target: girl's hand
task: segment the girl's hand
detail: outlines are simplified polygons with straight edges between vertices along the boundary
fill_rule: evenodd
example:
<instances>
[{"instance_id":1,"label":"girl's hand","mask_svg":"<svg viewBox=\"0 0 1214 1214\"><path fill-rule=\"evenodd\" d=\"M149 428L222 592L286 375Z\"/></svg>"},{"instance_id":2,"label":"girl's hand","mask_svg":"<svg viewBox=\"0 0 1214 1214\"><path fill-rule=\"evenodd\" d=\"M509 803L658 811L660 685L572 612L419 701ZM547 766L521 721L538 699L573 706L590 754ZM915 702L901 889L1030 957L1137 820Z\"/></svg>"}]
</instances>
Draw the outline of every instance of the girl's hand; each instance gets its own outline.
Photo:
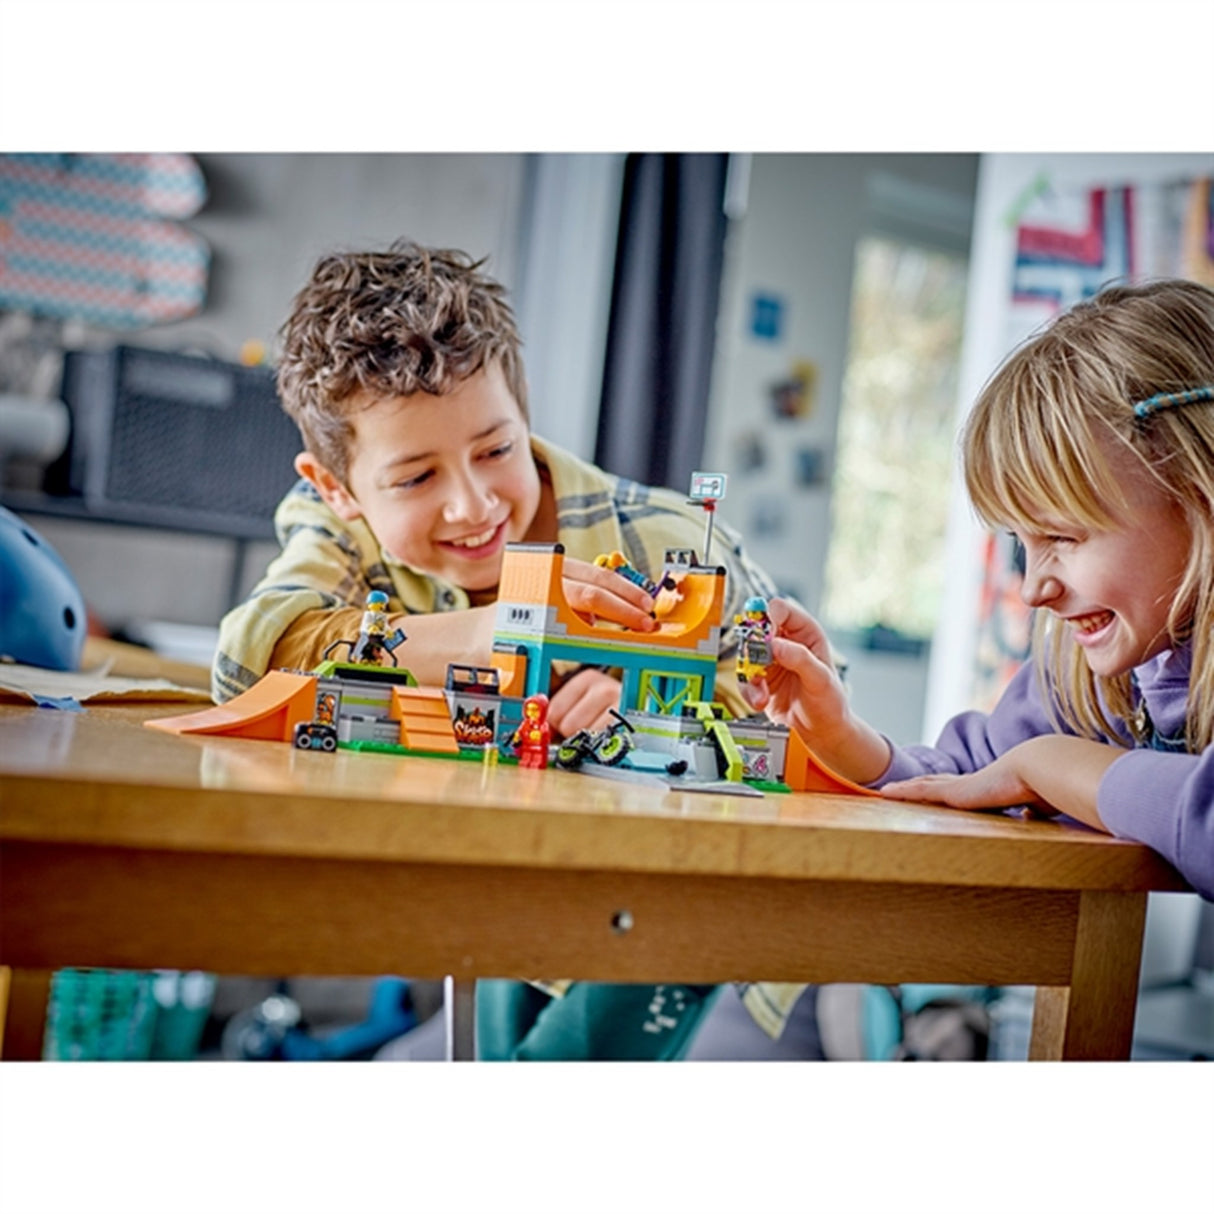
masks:
<instances>
[{"instance_id":1,"label":"girl's hand","mask_svg":"<svg viewBox=\"0 0 1214 1214\"><path fill-rule=\"evenodd\" d=\"M639 586L612 570L586 562L566 557L563 568L563 589L566 600L572 608L580 613L610 621L639 632L651 632L659 626L653 615L654 599Z\"/></svg>"},{"instance_id":2,"label":"girl's hand","mask_svg":"<svg viewBox=\"0 0 1214 1214\"><path fill-rule=\"evenodd\" d=\"M770 667L766 677L740 685L741 693L753 710L766 712L772 720L791 727L797 725L807 730L819 724L830 723L847 713L846 692L834 666L828 639L819 624L807 612L777 597L768 603L768 615L773 627L771 647L775 664Z\"/></svg>"},{"instance_id":3,"label":"girl's hand","mask_svg":"<svg viewBox=\"0 0 1214 1214\"><path fill-rule=\"evenodd\" d=\"M925 776L888 784L880 789L883 796L901 800L930 802L967 810L1021 806L1038 815L1065 814L1100 830L1107 830L1097 812L1097 797L1100 781L1110 765L1128 752L1119 747L1071 736L1051 734L1030 739L1010 749L986 767L970 774Z\"/></svg>"},{"instance_id":4,"label":"girl's hand","mask_svg":"<svg viewBox=\"0 0 1214 1214\"><path fill-rule=\"evenodd\" d=\"M754 711L763 711L776 722L795 730L822 761L840 774L861 784L877 779L889 764L890 748L880 735L852 714L845 688L837 672L827 634L808 613L788 601L776 598L769 601L768 612L773 628L771 646L774 662L765 678L739 685L743 698Z\"/></svg>"},{"instance_id":5,"label":"girl's hand","mask_svg":"<svg viewBox=\"0 0 1214 1214\"><path fill-rule=\"evenodd\" d=\"M1017 807L1021 806L1043 816L1057 814L1057 810L1040 800L1018 771L1019 760L1014 748L986 767L973 773L925 775L884 785L880 790L883 796L896 800L933 803L959 809L976 810Z\"/></svg>"},{"instance_id":6,"label":"girl's hand","mask_svg":"<svg viewBox=\"0 0 1214 1214\"><path fill-rule=\"evenodd\" d=\"M580 729L603 729L613 720L608 710L619 707L622 686L620 682L602 670L587 667L572 674L551 695L547 718L557 739L567 738Z\"/></svg>"}]
</instances>

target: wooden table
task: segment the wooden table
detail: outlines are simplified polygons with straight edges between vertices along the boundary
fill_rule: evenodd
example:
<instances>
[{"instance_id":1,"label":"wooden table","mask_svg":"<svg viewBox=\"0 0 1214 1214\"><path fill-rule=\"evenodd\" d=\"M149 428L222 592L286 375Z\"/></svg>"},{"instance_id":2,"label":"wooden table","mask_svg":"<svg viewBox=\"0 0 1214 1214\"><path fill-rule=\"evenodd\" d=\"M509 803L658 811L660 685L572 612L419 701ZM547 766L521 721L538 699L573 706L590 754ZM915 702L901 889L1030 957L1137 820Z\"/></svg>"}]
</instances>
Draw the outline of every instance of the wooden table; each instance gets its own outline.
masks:
<instances>
[{"instance_id":1,"label":"wooden table","mask_svg":"<svg viewBox=\"0 0 1214 1214\"><path fill-rule=\"evenodd\" d=\"M454 976L464 1000L476 976L564 977L608 981L1033 984L1039 988L1030 1050L1033 1058L1126 1058L1130 1050L1147 891L1187 889L1174 870L1147 848L1066 823L964 813L873 799L800 794L753 798L675 791L556 771L345 751L330 755L244 739L177 737L141 727L144 718L178 714L179 704L64 711L0 705L0 964L12 968L11 1031L29 975L67 966L202 969L225 974Z\"/></svg>"}]
</instances>

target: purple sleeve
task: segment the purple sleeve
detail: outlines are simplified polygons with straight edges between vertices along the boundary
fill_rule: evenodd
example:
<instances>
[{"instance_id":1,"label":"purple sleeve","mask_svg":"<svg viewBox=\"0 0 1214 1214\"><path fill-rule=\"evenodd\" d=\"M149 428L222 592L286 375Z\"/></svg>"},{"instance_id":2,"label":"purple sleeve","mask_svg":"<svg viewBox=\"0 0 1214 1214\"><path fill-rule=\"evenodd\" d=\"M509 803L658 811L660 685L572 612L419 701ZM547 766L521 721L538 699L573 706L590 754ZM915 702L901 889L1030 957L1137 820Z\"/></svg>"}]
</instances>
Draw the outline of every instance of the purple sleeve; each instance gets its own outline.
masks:
<instances>
[{"instance_id":1,"label":"purple sleeve","mask_svg":"<svg viewBox=\"0 0 1214 1214\"><path fill-rule=\"evenodd\" d=\"M1173 864L1186 880L1206 899L1214 900L1214 746L1199 755L1177 754L1143 749L1127 752L1107 769L1097 790L1097 812L1110 833L1148 845Z\"/></svg>"},{"instance_id":2,"label":"purple sleeve","mask_svg":"<svg viewBox=\"0 0 1214 1214\"><path fill-rule=\"evenodd\" d=\"M1166 858L1203 897L1214 901L1214 745L1199 755L1174 754L1146 749L1130 750L1114 761L1102 777L1097 794L1097 810L1104 825L1112 834L1146 844ZM894 747L890 766L872 786L878 788L891 781L936 773L963 774L983 768L1015 745L1039 735L1058 732L1042 704L1032 666L1027 664L1016 674L991 714L965 712L947 722L935 746Z\"/></svg>"},{"instance_id":3,"label":"purple sleeve","mask_svg":"<svg viewBox=\"0 0 1214 1214\"><path fill-rule=\"evenodd\" d=\"M990 714L972 711L955 716L946 724L934 746L915 745L906 747L894 747L890 765L872 787L925 774L965 774L985 767L1014 746L1033 737L1058 731L1050 721L1039 695L1036 678L1031 664L1026 664L1016 674Z\"/></svg>"}]
</instances>

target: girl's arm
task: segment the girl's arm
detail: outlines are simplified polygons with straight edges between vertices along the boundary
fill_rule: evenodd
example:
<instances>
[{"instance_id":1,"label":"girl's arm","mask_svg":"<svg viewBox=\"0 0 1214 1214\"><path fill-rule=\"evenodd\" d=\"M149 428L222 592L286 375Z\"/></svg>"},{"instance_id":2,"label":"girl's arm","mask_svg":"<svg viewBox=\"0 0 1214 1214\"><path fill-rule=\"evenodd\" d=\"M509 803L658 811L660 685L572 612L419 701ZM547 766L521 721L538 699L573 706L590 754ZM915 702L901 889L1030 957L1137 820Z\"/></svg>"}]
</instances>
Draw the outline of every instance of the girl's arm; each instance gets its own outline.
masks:
<instances>
[{"instance_id":1,"label":"girl's arm","mask_svg":"<svg viewBox=\"0 0 1214 1214\"><path fill-rule=\"evenodd\" d=\"M1199 754L1177 754L1145 749L1123 752L1101 783L1099 804L1102 820L1113 834L1147 844L1168 859L1204 898L1214 901L1214 745Z\"/></svg>"},{"instance_id":2,"label":"girl's arm","mask_svg":"<svg viewBox=\"0 0 1214 1214\"><path fill-rule=\"evenodd\" d=\"M1028 664L1015 675L992 712L961 712L947 723L934 746L914 745L896 747L851 712L845 689L836 672L829 643L822 628L799 607L779 599L771 599L768 612L780 635L772 643L774 663L766 680L742 688L751 708L765 710L773 720L797 728L817 756L841 775L876 788L926 775L975 773L990 767L1003 755L1028 740L1055 734L1056 728L1042 702L1036 676ZM996 772L996 776L1015 773L1011 765ZM1108 760L1126 752L1114 750Z\"/></svg>"},{"instance_id":3,"label":"girl's arm","mask_svg":"<svg viewBox=\"0 0 1214 1214\"><path fill-rule=\"evenodd\" d=\"M1011 748L984 768L966 775L936 774L885 784L880 792L891 799L938 803L961 809L983 809L1023 806L1045 813L1064 813L1097 829L1110 832L1097 811L1097 795L1103 775L1115 761L1128 753L1123 748L1061 734L1049 734L1029 739Z\"/></svg>"},{"instance_id":4,"label":"girl's arm","mask_svg":"<svg viewBox=\"0 0 1214 1214\"><path fill-rule=\"evenodd\" d=\"M882 794L898 800L935 802L966 810L1022 805L1044 812L1061 812L1108 833L1149 845L1170 862L1204 899L1214 899L1214 746L1200 755L1174 754L1144 749L1130 750L1064 735L1044 735L1016 745L981 770L965 775L928 775L884 785Z\"/></svg>"}]
</instances>

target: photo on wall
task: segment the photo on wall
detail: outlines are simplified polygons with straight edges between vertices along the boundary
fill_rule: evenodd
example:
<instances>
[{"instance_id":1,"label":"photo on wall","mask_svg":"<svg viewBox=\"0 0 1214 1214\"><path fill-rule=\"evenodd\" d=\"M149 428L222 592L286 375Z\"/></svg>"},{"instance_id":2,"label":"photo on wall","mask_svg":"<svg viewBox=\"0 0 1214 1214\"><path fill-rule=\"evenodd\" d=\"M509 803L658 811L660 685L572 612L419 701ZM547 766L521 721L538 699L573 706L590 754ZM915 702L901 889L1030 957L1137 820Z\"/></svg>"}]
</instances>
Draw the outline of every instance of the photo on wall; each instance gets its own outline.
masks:
<instances>
[{"instance_id":1,"label":"photo on wall","mask_svg":"<svg viewBox=\"0 0 1214 1214\"><path fill-rule=\"evenodd\" d=\"M792 366L788 375L769 387L769 400L772 413L778 420L805 419L813 414L816 402L817 369L815 364L807 360L798 360Z\"/></svg>"}]
</instances>

